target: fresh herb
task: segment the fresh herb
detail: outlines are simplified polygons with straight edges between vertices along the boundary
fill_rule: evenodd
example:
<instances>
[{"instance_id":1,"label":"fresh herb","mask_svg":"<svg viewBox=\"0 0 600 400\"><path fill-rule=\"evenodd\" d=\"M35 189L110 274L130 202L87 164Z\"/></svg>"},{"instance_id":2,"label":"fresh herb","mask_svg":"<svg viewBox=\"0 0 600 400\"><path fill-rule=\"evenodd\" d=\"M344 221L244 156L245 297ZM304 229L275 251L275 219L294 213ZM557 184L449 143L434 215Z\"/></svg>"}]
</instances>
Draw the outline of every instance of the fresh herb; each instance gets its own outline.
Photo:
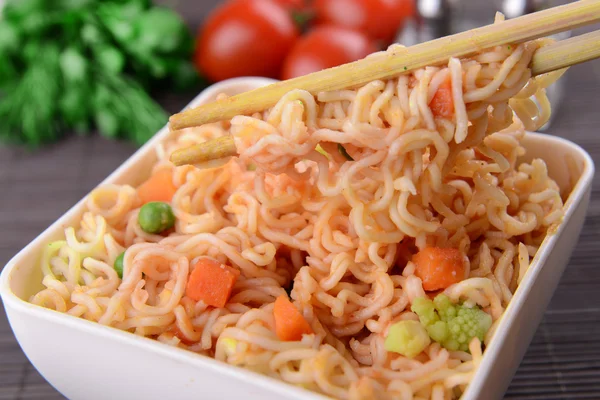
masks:
<instances>
[{"instance_id":1,"label":"fresh herb","mask_svg":"<svg viewBox=\"0 0 600 400\"><path fill-rule=\"evenodd\" d=\"M35 147L58 140L65 132L74 130L81 134L87 134L95 128L105 137L129 139L140 146L167 122L167 114L148 94L149 89L174 88L191 88L200 82L191 62L193 39L185 24L175 12L166 8L152 6L150 0L7 0L0 17L0 141Z\"/></svg>"},{"instance_id":2,"label":"fresh herb","mask_svg":"<svg viewBox=\"0 0 600 400\"><path fill-rule=\"evenodd\" d=\"M349 161L354 161L354 159L348 154L346 150L342 145L338 143L338 149L339 153L343 156Z\"/></svg>"}]
</instances>

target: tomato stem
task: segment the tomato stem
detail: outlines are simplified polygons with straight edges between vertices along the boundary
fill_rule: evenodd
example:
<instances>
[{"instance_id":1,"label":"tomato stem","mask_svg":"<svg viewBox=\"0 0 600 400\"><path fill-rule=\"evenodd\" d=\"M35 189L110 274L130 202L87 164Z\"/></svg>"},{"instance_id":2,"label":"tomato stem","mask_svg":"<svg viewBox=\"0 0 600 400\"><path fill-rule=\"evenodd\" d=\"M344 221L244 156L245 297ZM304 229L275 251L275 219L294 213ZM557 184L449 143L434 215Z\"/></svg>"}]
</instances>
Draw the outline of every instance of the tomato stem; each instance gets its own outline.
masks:
<instances>
[{"instance_id":1,"label":"tomato stem","mask_svg":"<svg viewBox=\"0 0 600 400\"><path fill-rule=\"evenodd\" d=\"M300 31L301 33L305 33L308 29L315 16L314 12L310 11L300 11L296 10L291 12L291 16L294 22Z\"/></svg>"}]
</instances>

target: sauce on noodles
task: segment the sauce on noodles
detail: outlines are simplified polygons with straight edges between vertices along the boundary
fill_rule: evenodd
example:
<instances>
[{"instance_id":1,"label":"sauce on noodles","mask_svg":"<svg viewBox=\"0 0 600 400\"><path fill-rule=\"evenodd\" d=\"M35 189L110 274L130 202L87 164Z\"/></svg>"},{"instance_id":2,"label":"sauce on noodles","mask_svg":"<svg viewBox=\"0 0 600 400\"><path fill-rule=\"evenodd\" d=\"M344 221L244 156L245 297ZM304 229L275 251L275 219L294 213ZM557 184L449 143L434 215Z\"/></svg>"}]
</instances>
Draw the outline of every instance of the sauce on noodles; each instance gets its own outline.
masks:
<instances>
[{"instance_id":1,"label":"sauce on noodles","mask_svg":"<svg viewBox=\"0 0 600 400\"><path fill-rule=\"evenodd\" d=\"M549 228L561 221L563 204L557 184L549 177L544 160L518 163L525 150L519 145L527 129L534 130L549 118L549 105L543 89L559 76L555 74L532 78L528 65L540 41L485 50L470 58L449 60L448 65L424 68L388 81L374 81L360 88L312 95L300 89L286 94L270 111L178 132L157 148L158 161L150 173L166 178L175 225L161 233L146 233L137 221L142 202L136 189L127 185L98 187L87 198L87 210L78 226L65 229L65 239L49 244L41 259L45 288L30 299L33 303L183 348L340 399L395 398L456 399L468 384L482 359L483 344L476 336L468 344L468 351L449 350L433 340L413 359L385 349L384 342L390 326L399 321L420 319L410 308L415 299L443 292L452 302L480 307L494 322L483 340L487 342ZM232 133L241 156L215 168L174 167L168 160L174 150ZM427 293L412 258L417 252L430 248L454 249L465 257L457 278ZM226 297L195 297L221 306L211 306L191 298L185 287L204 256L210 259L227 291ZM288 318L303 327L297 340L282 340L277 336L275 303L288 310L286 290L291 290L291 306L299 313ZM122 279L112 266L124 250ZM196 281L207 282L199 272ZM352 161L339 151L341 145Z\"/></svg>"}]
</instances>

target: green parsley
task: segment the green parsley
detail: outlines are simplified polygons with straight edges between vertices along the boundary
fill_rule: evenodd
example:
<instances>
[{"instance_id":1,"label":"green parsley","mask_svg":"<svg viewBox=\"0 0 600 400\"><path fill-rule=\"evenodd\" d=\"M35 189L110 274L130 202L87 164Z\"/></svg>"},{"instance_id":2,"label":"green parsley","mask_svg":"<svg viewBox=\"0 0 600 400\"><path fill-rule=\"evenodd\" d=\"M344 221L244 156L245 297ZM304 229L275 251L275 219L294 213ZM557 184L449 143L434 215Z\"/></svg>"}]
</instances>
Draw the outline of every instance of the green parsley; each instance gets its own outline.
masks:
<instances>
[{"instance_id":1,"label":"green parsley","mask_svg":"<svg viewBox=\"0 0 600 400\"><path fill-rule=\"evenodd\" d=\"M149 0L8 0L0 14L0 135L1 141L35 147L59 140L65 132L74 130L79 133L86 134L96 129L104 136L129 140L140 146L168 121L167 114L148 94L149 89L174 88L191 88L200 82L192 64L193 37L179 15L167 8L153 6Z\"/></svg>"}]
</instances>

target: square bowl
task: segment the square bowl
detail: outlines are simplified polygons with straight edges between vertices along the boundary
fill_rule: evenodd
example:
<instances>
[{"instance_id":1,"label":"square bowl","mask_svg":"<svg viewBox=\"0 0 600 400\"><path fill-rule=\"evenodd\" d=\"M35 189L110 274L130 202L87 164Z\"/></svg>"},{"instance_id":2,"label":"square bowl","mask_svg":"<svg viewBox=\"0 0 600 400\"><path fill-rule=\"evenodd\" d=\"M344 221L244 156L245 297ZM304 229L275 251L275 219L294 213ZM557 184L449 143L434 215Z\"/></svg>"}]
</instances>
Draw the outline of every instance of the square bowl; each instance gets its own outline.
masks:
<instances>
[{"instance_id":1,"label":"square bowl","mask_svg":"<svg viewBox=\"0 0 600 400\"><path fill-rule=\"evenodd\" d=\"M21 347L31 362L47 381L69 399L146 399L175 398L179 400L232 398L237 395L247 399L318 399L322 396L268 377L150 339L31 304L26 300L42 288L42 275L38 262L43 246L62 237L65 227L77 225L85 209L85 197L9 261L0 275L0 292L10 324ZM540 158L546 161L549 174L558 184L565 200L563 221L557 229L546 237L500 321L491 343L485 350L482 362L462 398L466 400L502 398L531 340L570 257L583 225L590 197L594 167L592 159L582 148L565 139L529 132L521 144L528 150L522 161ZM170 137L169 129L165 127L106 179L102 183L137 185L146 179L151 166L157 159L154 147ZM264 78L246 77L224 81L207 88L187 106L192 107L215 99L218 93L233 95L275 82Z\"/></svg>"}]
</instances>

